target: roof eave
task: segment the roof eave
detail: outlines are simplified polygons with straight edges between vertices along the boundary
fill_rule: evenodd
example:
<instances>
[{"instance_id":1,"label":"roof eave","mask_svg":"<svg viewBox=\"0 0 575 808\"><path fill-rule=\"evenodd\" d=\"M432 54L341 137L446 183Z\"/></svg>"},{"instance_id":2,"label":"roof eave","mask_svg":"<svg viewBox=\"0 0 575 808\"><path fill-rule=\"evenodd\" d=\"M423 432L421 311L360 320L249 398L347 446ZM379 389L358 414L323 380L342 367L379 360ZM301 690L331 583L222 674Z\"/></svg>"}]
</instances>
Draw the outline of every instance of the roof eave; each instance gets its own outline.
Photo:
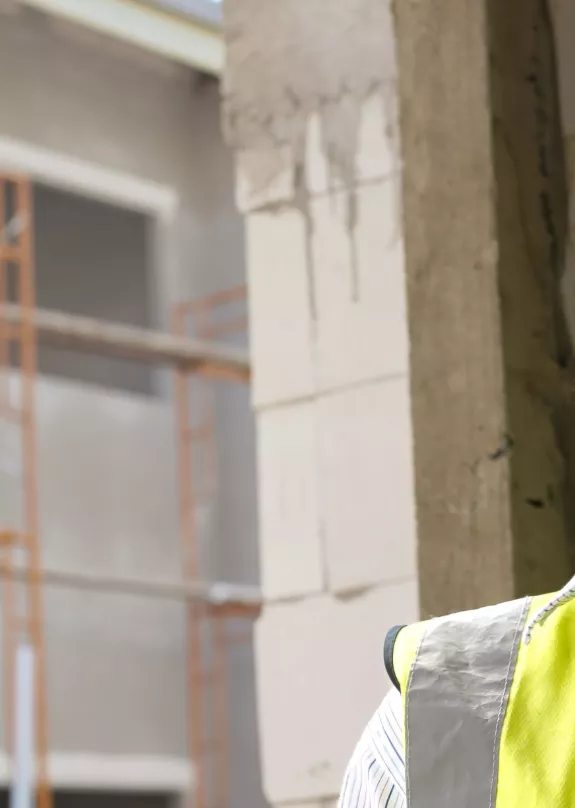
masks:
<instances>
[{"instance_id":1,"label":"roof eave","mask_svg":"<svg viewBox=\"0 0 575 808\"><path fill-rule=\"evenodd\" d=\"M223 37L212 22L204 22L189 16L179 15L130 0L36 0L20 0L26 5L125 41L177 62L218 77L223 71L224 55Z\"/></svg>"}]
</instances>

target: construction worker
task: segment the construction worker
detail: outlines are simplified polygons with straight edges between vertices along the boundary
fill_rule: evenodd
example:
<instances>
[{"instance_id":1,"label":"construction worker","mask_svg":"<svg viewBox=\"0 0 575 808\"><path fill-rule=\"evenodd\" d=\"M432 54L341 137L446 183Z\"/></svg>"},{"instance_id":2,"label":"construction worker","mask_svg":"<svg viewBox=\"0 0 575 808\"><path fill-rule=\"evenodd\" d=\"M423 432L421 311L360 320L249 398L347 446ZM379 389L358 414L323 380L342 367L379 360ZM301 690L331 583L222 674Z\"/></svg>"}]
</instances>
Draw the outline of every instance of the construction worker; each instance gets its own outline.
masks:
<instances>
[{"instance_id":1,"label":"construction worker","mask_svg":"<svg viewBox=\"0 0 575 808\"><path fill-rule=\"evenodd\" d=\"M544 808L571 808L575 807L575 622L575 578L557 595L528 598L395 629L388 635L383 655L394 686L365 730L348 766L340 798L340 808Z\"/></svg>"}]
</instances>

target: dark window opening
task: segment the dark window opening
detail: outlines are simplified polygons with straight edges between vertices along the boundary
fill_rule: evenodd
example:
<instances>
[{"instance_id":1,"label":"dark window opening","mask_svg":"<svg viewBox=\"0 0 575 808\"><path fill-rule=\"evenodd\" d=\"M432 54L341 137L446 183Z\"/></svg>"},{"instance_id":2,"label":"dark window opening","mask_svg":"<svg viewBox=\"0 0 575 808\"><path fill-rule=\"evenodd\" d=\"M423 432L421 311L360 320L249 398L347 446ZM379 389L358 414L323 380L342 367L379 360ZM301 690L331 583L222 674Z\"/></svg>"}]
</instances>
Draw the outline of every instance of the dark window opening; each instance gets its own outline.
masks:
<instances>
[{"instance_id":1,"label":"dark window opening","mask_svg":"<svg viewBox=\"0 0 575 808\"><path fill-rule=\"evenodd\" d=\"M143 214L38 184L34 186L34 234L37 304L39 308L51 309L86 317L141 327L151 327L153 315L150 257L150 219ZM43 374L119 390L149 395L154 393L153 367L144 363L105 357L43 344L39 346L38 370Z\"/></svg>"}]
</instances>

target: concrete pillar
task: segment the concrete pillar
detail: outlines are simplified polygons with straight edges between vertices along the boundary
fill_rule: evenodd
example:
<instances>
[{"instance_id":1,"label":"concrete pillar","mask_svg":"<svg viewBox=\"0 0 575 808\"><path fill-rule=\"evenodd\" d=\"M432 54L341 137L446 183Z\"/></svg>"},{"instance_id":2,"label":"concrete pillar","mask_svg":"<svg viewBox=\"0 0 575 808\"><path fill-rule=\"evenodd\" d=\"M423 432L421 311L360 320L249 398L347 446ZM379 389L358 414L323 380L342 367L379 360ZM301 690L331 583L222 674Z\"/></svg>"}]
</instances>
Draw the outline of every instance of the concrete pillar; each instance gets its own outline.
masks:
<instances>
[{"instance_id":1,"label":"concrete pillar","mask_svg":"<svg viewBox=\"0 0 575 808\"><path fill-rule=\"evenodd\" d=\"M434 3L398 2L395 11L404 176L403 208L410 321L411 372L421 603L425 613L441 613L539 591L550 591L566 582L573 565L566 507L574 500L572 469L574 412L567 373L572 358L558 293L564 268L567 205L552 31L545 1L443 0Z\"/></svg>"},{"instance_id":2,"label":"concrete pillar","mask_svg":"<svg viewBox=\"0 0 575 808\"><path fill-rule=\"evenodd\" d=\"M387 689L380 650L387 627L417 618L420 595L424 612L437 613L508 597L525 588L562 582L570 563L565 526L567 400L560 365L571 361L561 322L557 291L563 252L565 210L549 28L537 0L450 0L398 2L394 17L383 0L276 0L226 0L228 62L224 85L224 120L238 166L237 201L246 218L255 407L258 427L261 562L266 608L258 626L257 663L264 788L273 805L327 803L336 799L345 763L366 719Z\"/></svg>"},{"instance_id":3,"label":"concrete pillar","mask_svg":"<svg viewBox=\"0 0 575 808\"><path fill-rule=\"evenodd\" d=\"M261 567L266 606L258 626L256 656L264 792L273 805L328 803L337 799L344 767L364 725L389 687L380 652L387 628L417 618L415 516L409 395L408 346L392 20L389 8L379 0L327 3L323 0L303 0L262 3L257 0L227 0L228 69L224 84L224 115L228 139L237 152L239 206L246 216L254 406L257 413Z\"/></svg>"}]
</instances>

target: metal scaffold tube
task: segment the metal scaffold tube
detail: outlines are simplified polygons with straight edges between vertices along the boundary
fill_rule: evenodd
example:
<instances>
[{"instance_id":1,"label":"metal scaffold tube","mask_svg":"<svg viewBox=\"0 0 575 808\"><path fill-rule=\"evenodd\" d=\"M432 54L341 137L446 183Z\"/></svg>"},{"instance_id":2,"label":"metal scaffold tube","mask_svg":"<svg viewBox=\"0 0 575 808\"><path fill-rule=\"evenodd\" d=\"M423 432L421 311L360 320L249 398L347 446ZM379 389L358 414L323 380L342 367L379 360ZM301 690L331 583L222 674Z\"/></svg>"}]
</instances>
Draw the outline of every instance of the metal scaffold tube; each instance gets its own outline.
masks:
<instances>
[{"instance_id":1,"label":"metal scaffold tube","mask_svg":"<svg viewBox=\"0 0 575 808\"><path fill-rule=\"evenodd\" d=\"M30 808L34 796L38 808L52 808L52 797L47 766L48 737L43 600L41 581L42 562L39 529L35 384L37 372L37 340L34 319L36 301L32 235L33 215L30 183L26 178L0 176L0 305L0 365L4 383L0 392L0 411L18 431L22 460L20 483L22 498L21 524L7 524L0 534L0 566L4 574L3 597L4 670L6 733L6 748L13 762L11 791L13 808ZM19 319L16 329L5 317L5 308L11 295L17 300ZM12 357L16 360L17 401L13 402L7 379ZM15 564L23 561L27 573L17 583L11 574Z\"/></svg>"},{"instance_id":2,"label":"metal scaffold tube","mask_svg":"<svg viewBox=\"0 0 575 808\"><path fill-rule=\"evenodd\" d=\"M193 808L228 808L230 801L230 764L229 649L232 643L251 640L251 625L261 611L262 599L259 587L212 581L199 552L201 527L200 508L214 506L218 488L216 432L216 389L222 388L215 380L242 384L251 381L248 351L224 343L224 338L245 335L247 325L245 287L230 289L203 299L175 304L172 334L36 308L32 249L33 217L30 184L25 178L0 176L0 367L0 417L21 436L23 517L21 525L0 525L0 589L2 597L6 751L15 761L11 808L53 808L47 765L48 737L43 591L48 587L86 592L178 601L185 605L186 619L189 757L196 774ZM46 568L42 563L38 505L37 422L35 410L36 353L39 342L77 351L174 367L181 536L183 563L181 580L153 580L86 571ZM242 315L221 320L219 308L238 305ZM226 619L248 622L238 631L227 631ZM12 400L10 384L14 377L19 384L16 403ZM199 380L201 389L193 395L192 388ZM10 184L13 196L5 194Z\"/></svg>"},{"instance_id":3,"label":"metal scaffold tube","mask_svg":"<svg viewBox=\"0 0 575 808\"><path fill-rule=\"evenodd\" d=\"M57 569L46 567L39 572L41 584L56 588L107 594L114 594L194 603L218 614L256 616L261 606L261 593L258 587L220 582L188 581L162 581L138 578L133 578ZM21 581L27 579L31 573L29 569L13 565L9 570L0 570L0 577Z\"/></svg>"},{"instance_id":4,"label":"metal scaffold tube","mask_svg":"<svg viewBox=\"0 0 575 808\"><path fill-rule=\"evenodd\" d=\"M35 309L31 315L37 341L74 350L124 359L130 359L158 365L172 365L197 374L247 383L250 377L249 357L246 351L204 339L194 339L131 326L113 323L51 310ZM8 328L19 329L23 322L23 310L17 304L3 303L0 315Z\"/></svg>"},{"instance_id":5,"label":"metal scaffold tube","mask_svg":"<svg viewBox=\"0 0 575 808\"><path fill-rule=\"evenodd\" d=\"M197 772L193 808L228 808L230 803L230 734L228 648L228 636L217 614L191 602L187 610L189 750L191 763ZM202 538L200 509L212 507L217 499L219 483L216 437L216 392L209 379L196 379L192 369L180 366L176 370L175 403L176 407L180 500L180 518L184 576L189 583L203 576L206 560L199 551ZM243 333L246 328L245 287L235 287L205 298L176 304L173 314L173 329L175 337L186 338L190 332L203 340L219 339ZM220 309L231 305L242 310L241 316L227 316ZM201 381L200 389L192 389L196 381ZM256 617L260 605L250 615Z\"/></svg>"}]
</instances>

